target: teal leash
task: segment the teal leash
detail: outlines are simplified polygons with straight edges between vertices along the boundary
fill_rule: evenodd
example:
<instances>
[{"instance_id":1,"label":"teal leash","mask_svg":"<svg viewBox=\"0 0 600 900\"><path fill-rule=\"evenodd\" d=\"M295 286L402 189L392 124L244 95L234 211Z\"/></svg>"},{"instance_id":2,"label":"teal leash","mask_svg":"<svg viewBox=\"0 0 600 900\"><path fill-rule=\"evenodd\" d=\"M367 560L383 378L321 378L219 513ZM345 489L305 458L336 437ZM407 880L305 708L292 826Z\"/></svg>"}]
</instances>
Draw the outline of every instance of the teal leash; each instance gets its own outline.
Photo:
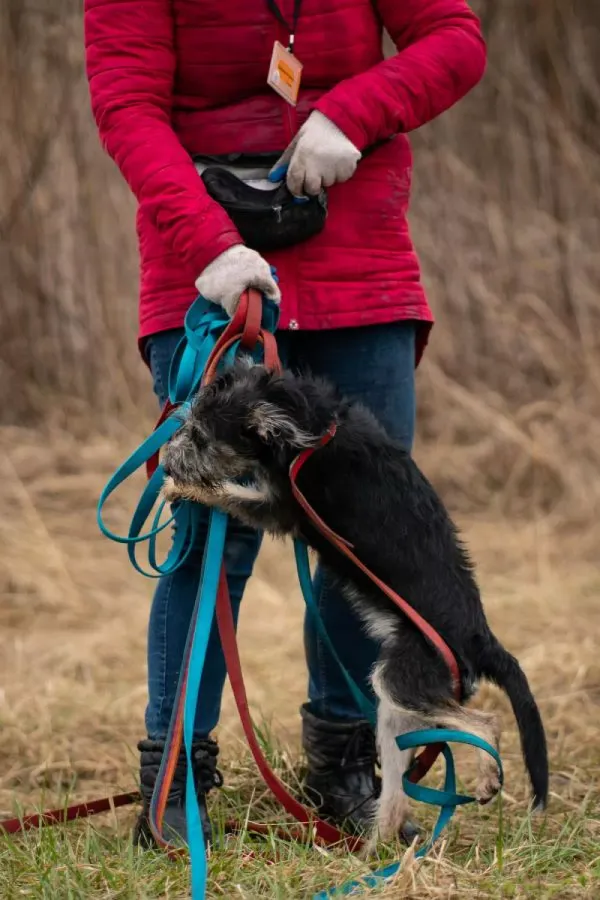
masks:
<instances>
[{"instance_id":1,"label":"teal leash","mask_svg":"<svg viewBox=\"0 0 600 900\"><path fill-rule=\"evenodd\" d=\"M227 528L228 515L216 510L211 510L207 542L199 591L198 617L193 628L185 693L183 742L186 755L186 820L191 869L191 900L205 900L207 885L207 869L206 850L196 789L191 751L194 737L194 725L201 680L205 662L208 643L214 617Z\"/></svg>"},{"instance_id":2,"label":"teal leash","mask_svg":"<svg viewBox=\"0 0 600 900\"><path fill-rule=\"evenodd\" d=\"M358 708L366 719L374 728L376 725L376 706L374 701L370 700L358 686L342 662L337 651L325 626L315 598L314 593L307 545L299 540L294 540L294 549L298 575L301 589L306 607L322 640L333 658L336 662L351 694Z\"/></svg>"}]
</instances>

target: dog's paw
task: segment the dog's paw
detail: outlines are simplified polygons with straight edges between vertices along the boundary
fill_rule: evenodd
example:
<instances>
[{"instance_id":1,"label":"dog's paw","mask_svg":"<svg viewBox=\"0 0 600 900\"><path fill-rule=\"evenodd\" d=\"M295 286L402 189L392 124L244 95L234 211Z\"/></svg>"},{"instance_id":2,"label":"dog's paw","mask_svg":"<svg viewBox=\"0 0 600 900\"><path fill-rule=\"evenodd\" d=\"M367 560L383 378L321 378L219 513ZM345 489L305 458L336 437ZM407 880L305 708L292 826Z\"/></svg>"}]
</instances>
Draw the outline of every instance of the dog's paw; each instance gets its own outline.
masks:
<instances>
[{"instance_id":1,"label":"dog's paw","mask_svg":"<svg viewBox=\"0 0 600 900\"><path fill-rule=\"evenodd\" d=\"M373 829L373 830L364 841L357 854L358 858L367 862L373 857L377 855L377 848L379 841L379 834L377 829Z\"/></svg>"},{"instance_id":2,"label":"dog's paw","mask_svg":"<svg viewBox=\"0 0 600 900\"><path fill-rule=\"evenodd\" d=\"M161 495L164 500L171 503L181 501L188 501L198 503L207 506L217 506L221 505L222 495L215 490L198 485L186 484L175 481L172 476L167 476L164 480L161 489Z\"/></svg>"},{"instance_id":3,"label":"dog's paw","mask_svg":"<svg viewBox=\"0 0 600 900\"><path fill-rule=\"evenodd\" d=\"M498 771L495 769L488 772L481 779L477 785L475 791L475 796L480 805L484 805L491 801L501 790L501 784Z\"/></svg>"},{"instance_id":4,"label":"dog's paw","mask_svg":"<svg viewBox=\"0 0 600 900\"><path fill-rule=\"evenodd\" d=\"M534 798L532 802L530 807L532 816L537 818L542 816L546 813L548 804L546 798Z\"/></svg>"},{"instance_id":5,"label":"dog's paw","mask_svg":"<svg viewBox=\"0 0 600 900\"><path fill-rule=\"evenodd\" d=\"M177 488L174 480L171 476L167 476L164 480L161 489L162 498L169 502L173 502L180 499L180 492Z\"/></svg>"},{"instance_id":6,"label":"dog's paw","mask_svg":"<svg viewBox=\"0 0 600 900\"><path fill-rule=\"evenodd\" d=\"M375 826L365 842L359 853L360 858L366 860L377 854L377 846L381 843L393 843L398 839L407 846L411 846L415 840L420 837L421 831L419 827L408 818L399 828L393 823Z\"/></svg>"},{"instance_id":7,"label":"dog's paw","mask_svg":"<svg viewBox=\"0 0 600 900\"><path fill-rule=\"evenodd\" d=\"M418 825L408 818L401 828L399 834L401 841L409 847L414 841L420 837L421 831Z\"/></svg>"}]
</instances>

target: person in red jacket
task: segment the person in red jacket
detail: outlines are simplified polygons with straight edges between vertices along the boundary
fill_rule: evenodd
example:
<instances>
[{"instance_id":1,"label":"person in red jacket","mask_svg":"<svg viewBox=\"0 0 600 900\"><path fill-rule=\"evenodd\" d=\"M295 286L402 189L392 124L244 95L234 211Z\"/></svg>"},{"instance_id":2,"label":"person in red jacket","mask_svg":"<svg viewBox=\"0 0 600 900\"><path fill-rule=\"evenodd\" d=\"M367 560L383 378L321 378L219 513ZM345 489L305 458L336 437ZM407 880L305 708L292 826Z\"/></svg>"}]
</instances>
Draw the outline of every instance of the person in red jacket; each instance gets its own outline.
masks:
<instances>
[{"instance_id":1,"label":"person in red jacket","mask_svg":"<svg viewBox=\"0 0 600 900\"><path fill-rule=\"evenodd\" d=\"M86 59L93 111L104 147L116 162L138 200L137 226L141 263L139 346L151 369L159 402L165 403L169 364L182 332L183 318L197 291L232 314L242 291L253 286L282 305L277 344L286 365L332 378L344 393L367 404L392 434L411 447L415 418L414 373L432 323L407 222L412 164L408 133L433 119L465 95L483 76L486 54L479 21L463 0L215 0L85 0ZM371 820L378 791L373 732L357 710L339 670L308 619L304 630L309 679L307 703L302 706L303 743L308 763L306 789L323 815L360 829ZM148 641L149 699L146 715L147 738L140 742L143 807L136 834L139 841L150 842L146 815L166 737L205 546L201 535L185 566L160 581L152 604ZM311 196L326 188L329 214L324 230L302 243L263 256L246 245L229 215L208 193L200 173L215 160L255 187L273 187L267 178L285 177L292 194ZM211 836L205 794L222 779L216 767L217 744L210 736L218 722L225 669L217 633L212 631L195 724L194 772L207 840ZM367 692L376 648L325 573L317 571L315 587L324 621L345 666ZM260 544L260 536L232 522L226 550L226 565L235 617ZM287 100L272 76L271 61L276 41L303 66ZM181 758L165 816L166 828L185 839L184 762ZM397 53L384 60L382 49L383 27L395 42Z\"/></svg>"}]
</instances>

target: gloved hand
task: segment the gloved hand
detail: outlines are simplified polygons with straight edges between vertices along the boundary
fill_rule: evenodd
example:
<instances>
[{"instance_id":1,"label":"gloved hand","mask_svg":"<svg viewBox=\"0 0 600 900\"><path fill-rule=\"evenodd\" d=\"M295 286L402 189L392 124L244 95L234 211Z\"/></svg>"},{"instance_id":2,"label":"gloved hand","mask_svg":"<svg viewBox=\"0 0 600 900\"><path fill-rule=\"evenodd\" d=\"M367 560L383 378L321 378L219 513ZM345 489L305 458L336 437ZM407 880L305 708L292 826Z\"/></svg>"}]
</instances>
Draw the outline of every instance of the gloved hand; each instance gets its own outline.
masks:
<instances>
[{"instance_id":1,"label":"gloved hand","mask_svg":"<svg viewBox=\"0 0 600 900\"><path fill-rule=\"evenodd\" d=\"M278 303L280 302L280 292L271 272L270 266L260 254L244 245L235 245L222 253L207 266L195 282L198 292L207 299L221 306L230 317L234 315L241 295L247 288L254 288L261 291L266 297Z\"/></svg>"},{"instance_id":2,"label":"gloved hand","mask_svg":"<svg viewBox=\"0 0 600 900\"><path fill-rule=\"evenodd\" d=\"M307 195L317 195L323 187L346 181L352 176L361 157L361 153L334 123L315 109L311 114L287 149L272 169L269 177L273 180L283 177L285 166L289 164L286 181L290 192L296 196Z\"/></svg>"}]
</instances>

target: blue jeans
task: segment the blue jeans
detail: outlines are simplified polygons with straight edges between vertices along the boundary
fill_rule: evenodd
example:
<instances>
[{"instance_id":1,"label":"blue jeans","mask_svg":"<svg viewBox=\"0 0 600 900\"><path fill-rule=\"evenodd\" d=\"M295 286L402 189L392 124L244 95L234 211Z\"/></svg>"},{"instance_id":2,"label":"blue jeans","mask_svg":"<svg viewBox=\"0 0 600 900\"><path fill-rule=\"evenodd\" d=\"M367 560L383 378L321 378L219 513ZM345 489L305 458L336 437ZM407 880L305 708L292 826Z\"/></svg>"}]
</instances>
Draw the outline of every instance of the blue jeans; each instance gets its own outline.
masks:
<instances>
[{"instance_id":1,"label":"blue jeans","mask_svg":"<svg viewBox=\"0 0 600 900\"><path fill-rule=\"evenodd\" d=\"M330 377L345 395L359 399L375 413L388 430L410 450L413 440L415 416L414 366L416 325L411 321L392 324L317 332L279 332L278 343L281 361L292 370L308 370L314 375ZM172 574L159 579L151 608L148 642L148 676L149 700L146 712L146 726L149 738L164 739L167 733L201 570L205 534L201 534L186 563ZM372 696L368 678L379 649L365 631L345 600L319 568L315 575L315 591L324 623L347 670L367 694ZM350 721L361 717L337 665L321 641L308 615L303 630L308 673L308 694L311 711L320 718ZM211 631L195 721L195 738L206 737L218 723L226 671L216 624ZM225 548L225 562L234 617L237 622L242 595L259 550L261 535L231 519ZM169 365L183 331L177 330L156 334L147 340L146 351L154 380L154 390L162 407L166 399Z\"/></svg>"}]
</instances>

